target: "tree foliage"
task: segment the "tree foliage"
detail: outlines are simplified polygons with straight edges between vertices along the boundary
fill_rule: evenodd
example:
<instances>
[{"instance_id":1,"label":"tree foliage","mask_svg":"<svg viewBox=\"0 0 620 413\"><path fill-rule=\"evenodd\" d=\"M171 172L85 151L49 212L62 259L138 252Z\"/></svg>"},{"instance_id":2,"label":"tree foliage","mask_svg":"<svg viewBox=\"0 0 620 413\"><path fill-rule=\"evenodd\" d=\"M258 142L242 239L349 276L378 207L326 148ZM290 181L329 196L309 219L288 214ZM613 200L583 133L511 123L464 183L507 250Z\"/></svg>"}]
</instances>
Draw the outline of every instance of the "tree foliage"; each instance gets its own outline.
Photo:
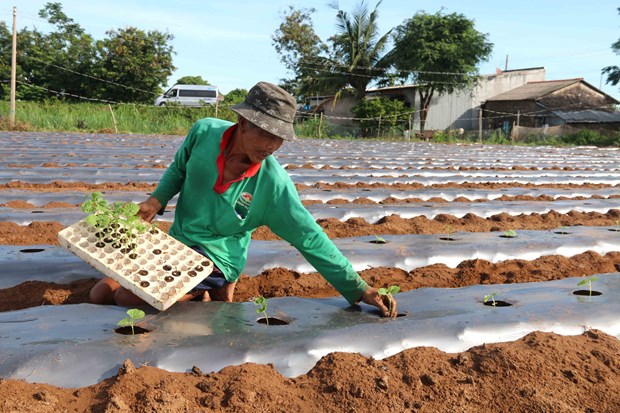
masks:
<instances>
[{"instance_id":1,"label":"tree foliage","mask_svg":"<svg viewBox=\"0 0 620 413\"><path fill-rule=\"evenodd\" d=\"M281 86L294 95L303 95L302 89L306 89L304 85L304 79L316 77L318 73L316 69L317 62L321 59L321 55L327 52L327 45L323 43L319 36L315 33L311 16L317 10L313 9L296 9L290 5L288 9L282 16L283 21L272 37L272 43L286 68L294 74L294 79L282 79Z\"/></svg>"},{"instance_id":2,"label":"tree foliage","mask_svg":"<svg viewBox=\"0 0 620 413\"><path fill-rule=\"evenodd\" d=\"M205 80L200 76L186 76L179 78L176 82L176 84L191 85L210 85L210 83L206 80Z\"/></svg>"},{"instance_id":3,"label":"tree foliage","mask_svg":"<svg viewBox=\"0 0 620 413\"><path fill-rule=\"evenodd\" d=\"M390 38L391 30L381 36L379 35L378 20L379 15L378 8L382 2L381 0L371 12L363 1L356 5L351 15L342 10L337 10L337 34L329 38L333 46L331 59L337 71L325 79L334 86L339 86L345 83L354 88L356 99L362 99L365 95L367 87L373 80L383 77L387 66L383 53ZM338 5L334 4L334 8Z\"/></svg>"},{"instance_id":4,"label":"tree foliage","mask_svg":"<svg viewBox=\"0 0 620 413\"><path fill-rule=\"evenodd\" d=\"M608 66L603 69L602 73L607 75L606 83L609 83L615 86L620 82L620 68L616 65L611 65L613 66ZM615 54L620 55L620 39L619 39L611 45L612 49ZM620 13L620 8L617 8L618 12Z\"/></svg>"},{"instance_id":5,"label":"tree foliage","mask_svg":"<svg viewBox=\"0 0 620 413\"><path fill-rule=\"evenodd\" d=\"M418 94L420 98L420 109L421 131L423 128L433 94L450 93L472 87L478 79L477 65L482 61L486 61L491 55L493 44L487 41L488 35L476 31L473 20L467 19L464 15L456 13L445 15L440 12L433 14L419 12L399 26L395 27L394 40L394 48L387 58L397 71L402 81L412 81L418 85Z\"/></svg>"},{"instance_id":6,"label":"tree foliage","mask_svg":"<svg viewBox=\"0 0 620 413\"><path fill-rule=\"evenodd\" d=\"M92 74L92 66L96 60L96 51L93 38L78 24L64 14L59 3L47 3L38 15L46 20L55 27L55 31L46 35L36 30L22 29L18 36L17 48L18 52L17 60L20 85L17 90L18 96L22 99L39 100L49 96L50 92L57 96L90 96L89 90L93 88L93 79L76 74L85 73Z\"/></svg>"},{"instance_id":7,"label":"tree foliage","mask_svg":"<svg viewBox=\"0 0 620 413\"><path fill-rule=\"evenodd\" d=\"M155 31L145 32L133 27L108 31L107 38L97 41L77 23L63 12L61 3L48 2L38 14L54 26L54 31L45 34L35 29L20 29L17 40L17 98L27 100L42 100L53 96L64 99L108 100L118 102L151 102L159 93L174 69L172 62L173 48L169 45L172 35ZM0 48L2 52L0 71L4 78L7 63L10 67L10 53L4 53L11 44L11 36L5 23L0 26ZM8 95L8 88L3 88L3 98Z\"/></svg>"},{"instance_id":8,"label":"tree foliage","mask_svg":"<svg viewBox=\"0 0 620 413\"><path fill-rule=\"evenodd\" d=\"M109 37L97 43L100 61L95 70L101 71L98 76L114 83L99 88L100 96L104 99L126 102L138 102L151 103L156 92L172 73L174 67L172 63L172 47L168 43L173 39L172 35L155 31L146 32L133 27L105 32Z\"/></svg>"},{"instance_id":9,"label":"tree foliage","mask_svg":"<svg viewBox=\"0 0 620 413\"><path fill-rule=\"evenodd\" d=\"M12 49L11 34L5 22L0 22L0 79L6 82L0 82L0 97L5 97L9 95L10 90L8 81L11 75L11 57Z\"/></svg>"},{"instance_id":10,"label":"tree foliage","mask_svg":"<svg viewBox=\"0 0 620 413\"><path fill-rule=\"evenodd\" d=\"M380 37L378 26L378 10L381 0L371 12L363 1L356 5L351 14L339 9L337 3L331 3L331 7L336 10L336 21L337 33L329 38L330 48L314 33L311 16L315 9L297 9L290 7L279 28L271 39L283 62L295 75L294 79L283 80L284 86L288 90L298 91L297 95L301 97L320 94L333 94L338 95L349 87L359 100L363 97L369 84L385 75L384 69L383 53L389 39L390 31Z\"/></svg>"},{"instance_id":11,"label":"tree foliage","mask_svg":"<svg viewBox=\"0 0 620 413\"><path fill-rule=\"evenodd\" d=\"M227 105L232 105L240 103L245 100L245 96L246 97L248 92L246 89L242 89L238 88L238 89L231 90L230 92L226 94L223 103Z\"/></svg>"},{"instance_id":12,"label":"tree foliage","mask_svg":"<svg viewBox=\"0 0 620 413\"><path fill-rule=\"evenodd\" d=\"M407 129L409 117L412 112L403 101L381 97L382 98L363 99L355 106L351 109L361 127L362 132L362 136L369 137L381 135L388 131L391 135L400 133L403 129Z\"/></svg>"}]
</instances>

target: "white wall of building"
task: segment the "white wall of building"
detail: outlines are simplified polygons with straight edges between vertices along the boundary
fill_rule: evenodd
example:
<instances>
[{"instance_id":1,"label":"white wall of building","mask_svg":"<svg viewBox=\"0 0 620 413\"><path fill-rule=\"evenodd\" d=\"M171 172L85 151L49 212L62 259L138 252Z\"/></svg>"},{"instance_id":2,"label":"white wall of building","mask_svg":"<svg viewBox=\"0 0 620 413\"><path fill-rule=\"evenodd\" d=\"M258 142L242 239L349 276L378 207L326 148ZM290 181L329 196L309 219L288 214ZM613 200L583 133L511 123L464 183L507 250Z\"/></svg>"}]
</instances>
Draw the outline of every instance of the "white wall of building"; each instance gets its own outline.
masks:
<instances>
[{"instance_id":1,"label":"white wall of building","mask_svg":"<svg viewBox=\"0 0 620 413\"><path fill-rule=\"evenodd\" d=\"M545 81L545 68L508 71L498 74L482 76L478 85L473 91L434 96L431 102L424 130L445 130L462 128L466 130L477 130L480 105L489 98L508 91L532 81ZM419 113L416 113L413 131L419 131ZM416 110L419 109L419 98L416 97Z\"/></svg>"}]
</instances>

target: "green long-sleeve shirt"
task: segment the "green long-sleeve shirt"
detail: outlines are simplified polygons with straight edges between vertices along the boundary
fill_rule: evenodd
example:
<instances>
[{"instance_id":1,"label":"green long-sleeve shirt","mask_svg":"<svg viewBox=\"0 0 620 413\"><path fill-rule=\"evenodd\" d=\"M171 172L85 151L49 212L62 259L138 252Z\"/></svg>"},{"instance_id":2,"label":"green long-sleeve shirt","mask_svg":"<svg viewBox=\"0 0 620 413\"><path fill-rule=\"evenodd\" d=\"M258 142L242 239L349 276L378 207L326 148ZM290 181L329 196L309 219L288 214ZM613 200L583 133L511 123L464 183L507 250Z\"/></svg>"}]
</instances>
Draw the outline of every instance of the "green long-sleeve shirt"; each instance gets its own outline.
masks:
<instances>
[{"instance_id":1,"label":"green long-sleeve shirt","mask_svg":"<svg viewBox=\"0 0 620 413\"><path fill-rule=\"evenodd\" d=\"M213 189L219 174L216 165L223 133L234 124L224 120L205 118L196 123L177 152L172 163L166 171L153 195L163 206L179 192L174 221L169 231L170 235L189 246L199 246L207 253L229 282L237 280L246 264L248 248L253 230L262 225L268 226L273 232L296 248L321 275L352 304L360 299L367 285L329 238L302 204L292 181L286 172L273 156L266 157L256 175L233 183L225 192L219 194Z\"/></svg>"}]
</instances>

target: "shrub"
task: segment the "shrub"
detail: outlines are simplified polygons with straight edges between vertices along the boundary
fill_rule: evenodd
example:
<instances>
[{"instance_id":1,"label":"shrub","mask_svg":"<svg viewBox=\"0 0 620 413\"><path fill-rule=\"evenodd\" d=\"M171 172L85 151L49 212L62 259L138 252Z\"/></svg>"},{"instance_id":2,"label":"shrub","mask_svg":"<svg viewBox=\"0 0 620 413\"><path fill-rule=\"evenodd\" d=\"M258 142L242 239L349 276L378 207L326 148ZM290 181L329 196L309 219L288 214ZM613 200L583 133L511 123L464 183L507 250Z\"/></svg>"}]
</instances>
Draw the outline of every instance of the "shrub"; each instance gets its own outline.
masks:
<instances>
[{"instance_id":1,"label":"shrub","mask_svg":"<svg viewBox=\"0 0 620 413\"><path fill-rule=\"evenodd\" d=\"M385 98L377 98L373 99L364 99L351 109L357 119L356 122L360 124L362 137L368 137L401 136L403 129L408 129L409 118L413 111L407 107L403 101Z\"/></svg>"}]
</instances>

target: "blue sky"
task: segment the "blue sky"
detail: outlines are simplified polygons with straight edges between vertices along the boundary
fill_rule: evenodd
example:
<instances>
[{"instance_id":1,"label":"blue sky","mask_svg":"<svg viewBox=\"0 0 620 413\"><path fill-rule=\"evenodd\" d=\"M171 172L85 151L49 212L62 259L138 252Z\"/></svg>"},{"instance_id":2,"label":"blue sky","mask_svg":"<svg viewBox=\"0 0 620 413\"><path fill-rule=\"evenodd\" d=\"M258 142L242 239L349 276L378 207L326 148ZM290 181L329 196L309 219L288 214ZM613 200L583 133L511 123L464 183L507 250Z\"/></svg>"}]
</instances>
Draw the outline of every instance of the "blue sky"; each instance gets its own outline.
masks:
<instances>
[{"instance_id":1,"label":"blue sky","mask_svg":"<svg viewBox=\"0 0 620 413\"><path fill-rule=\"evenodd\" d=\"M313 18L315 31L324 41L335 32L335 10L328 6L329 1L291 0L256 1L238 0L110 0L104 1L62 0L63 11L97 39L103 38L107 30L133 26L146 30L166 31L174 35L174 65L178 68L169 81L170 86L183 75L200 75L225 93L236 88L248 89L258 81L264 80L276 83L282 78L291 77L279 60L271 39L289 5L299 8L316 8ZM379 9L379 28L382 35L419 11L435 13L443 7L445 13L461 13L474 21L477 30L488 35L494 45L492 59L480 65L480 74L492 74L497 67L504 69L508 55L508 69L546 67L546 80L552 80L582 77L589 83L620 100L620 86L606 85L600 69L609 65L620 65L620 57L612 52L611 45L620 38L620 16L617 10L620 5L616 0L521 0L516 2L440 0L384 0ZM18 27L36 28L45 32L51 30L46 22L38 17L38 12L48 0L17 0ZM5 2L0 9L0 19L11 25L12 7ZM358 0L339 0L339 8L351 12ZM373 9L377 1L367 1L366 5Z\"/></svg>"}]
</instances>

